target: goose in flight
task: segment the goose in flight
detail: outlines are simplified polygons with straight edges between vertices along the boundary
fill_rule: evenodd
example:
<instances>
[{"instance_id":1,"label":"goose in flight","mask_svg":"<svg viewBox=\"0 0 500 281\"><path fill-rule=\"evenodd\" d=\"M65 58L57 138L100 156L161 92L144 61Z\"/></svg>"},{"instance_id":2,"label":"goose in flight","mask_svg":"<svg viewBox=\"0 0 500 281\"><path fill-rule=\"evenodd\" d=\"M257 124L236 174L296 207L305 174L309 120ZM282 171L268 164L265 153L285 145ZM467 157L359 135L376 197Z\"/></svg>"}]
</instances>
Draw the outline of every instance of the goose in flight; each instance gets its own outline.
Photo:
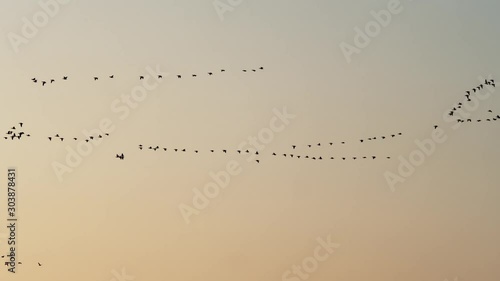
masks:
<instances>
[{"instance_id":1,"label":"goose in flight","mask_svg":"<svg viewBox=\"0 0 500 281\"><path fill-rule=\"evenodd\" d=\"M46 81L42 81L42 85L43 87L46 83Z\"/></svg>"},{"instance_id":2,"label":"goose in flight","mask_svg":"<svg viewBox=\"0 0 500 281\"><path fill-rule=\"evenodd\" d=\"M212 76L214 74L212 72L208 72L208 75Z\"/></svg>"},{"instance_id":3,"label":"goose in flight","mask_svg":"<svg viewBox=\"0 0 500 281\"><path fill-rule=\"evenodd\" d=\"M295 149L296 147L296 145L292 145L292 148Z\"/></svg>"},{"instance_id":4,"label":"goose in flight","mask_svg":"<svg viewBox=\"0 0 500 281\"><path fill-rule=\"evenodd\" d=\"M94 77L94 81L97 81L98 79L98 77Z\"/></svg>"},{"instance_id":5,"label":"goose in flight","mask_svg":"<svg viewBox=\"0 0 500 281\"><path fill-rule=\"evenodd\" d=\"M116 154L116 158L119 158L120 160L124 160L124 154L122 153L123 154L118 155L120 154Z\"/></svg>"},{"instance_id":6,"label":"goose in flight","mask_svg":"<svg viewBox=\"0 0 500 281\"><path fill-rule=\"evenodd\" d=\"M55 82L55 80L53 79L51 79L50 82L51 83Z\"/></svg>"},{"instance_id":7,"label":"goose in flight","mask_svg":"<svg viewBox=\"0 0 500 281\"><path fill-rule=\"evenodd\" d=\"M68 78L68 76L63 76L63 80L67 80Z\"/></svg>"},{"instance_id":8,"label":"goose in flight","mask_svg":"<svg viewBox=\"0 0 500 281\"><path fill-rule=\"evenodd\" d=\"M158 75L158 79L162 79L164 77L162 75Z\"/></svg>"},{"instance_id":9,"label":"goose in flight","mask_svg":"<svg viewBox=\"0 0 500 281\"><path fill-rule=\"evenodd\" d=\"M144 76L140 76L139 79L142 80L144 79Z\"/></svg>"},{"instance_id":10,"label":"goose in flight","mask_svg":"<svg viewBox=\"0 0 500 281\"><path fill-rule=\"evenodd\" d=\"M182 78L182 75L177 75L177 78L180 78L178 79Z\"/></svg>"}]
</instances>

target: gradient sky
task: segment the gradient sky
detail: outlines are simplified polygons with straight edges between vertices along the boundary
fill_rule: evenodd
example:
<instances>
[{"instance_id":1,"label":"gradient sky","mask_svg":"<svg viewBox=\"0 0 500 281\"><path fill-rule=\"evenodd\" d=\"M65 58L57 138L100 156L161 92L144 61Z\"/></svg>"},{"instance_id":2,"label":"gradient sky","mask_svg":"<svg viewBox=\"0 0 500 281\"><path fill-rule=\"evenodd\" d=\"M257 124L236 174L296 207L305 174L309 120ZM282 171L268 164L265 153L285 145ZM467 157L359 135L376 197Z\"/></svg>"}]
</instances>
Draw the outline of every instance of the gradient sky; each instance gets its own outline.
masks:
<instances>
[{"instance_id":1,"label":"gradient sky","mask_svg":"<svg viewBox=\"0 0 500 281\"><path fill-rule=\"evenodd\" d=\"M392 17L392 21L348 64L339 46L343 42L354 44L355 30L374 20L370 12L386 9L388 0L355 1L343 0L282 1L244 0L220 19L211 1L95 1L69 1L16 53L9 39L10 33L22 34L23 16L29 19L42 10L37 1L0 1L0 91L1 133L21 121L33 137L16 142L0 140L0 182L4 185L7 167L18 167L18 255L24 264L15 275L0 270L0 280L114 280L113 270L125 269L136 281L157 280L215 281L281 281L283 273L313 254L319 237L329 237L340 246L307 280L378 281L496 280L500 279L499 160L500 122L465 125L456 130L442 116L463 99L464 92L481 83L480 77L500 78L499 2L491 0L469 1L401 1L402 12ZM76 142L49 142L45 137L55 134L83 137L82 131L97 128L101 119L109 117L115 127L110 137L94 148L91 154L60 183L52 167L54 161L64 163L68 147L75 148ZM232 153L209 155L207 149L237 149L238 144L269 126L275 108L285 108L297 117L264 148L258 165ZM385 171L398 172L399 156L406 157L417 148L414 141L430 138L434 124L439 124L448 138L409 178L392 192L384 176ZM194 188L201 189L212 180L209 173L224 170L230 160L239 162L242 172L187 225L179 210L179 204L191 204ZM111 108L112 102L142 83L137 78L158 65L166 74L163 82L122 121ZM328 156L374 155L391 156L392 160L366 161L312 161L271 157L272 152L289 153L293 144L299 145L345 141L348 145L307 149L299 147L295 153ZM472 113L473 119L486 119L488 108L500 114L500 98L497 90ZM137 144L204 150L200 155L138 151ZM395 133L402 132L403 137L361 144L358 139ZM1 187L0 224L6 223L6 190ZM58 80L45 88L29 81L33 77ZM240 70L265 66L265 71L244 74ZM6 253L5 236L1 236L0 251ZM116 160L115 153L125 153L125 161ZM93 75L103 77L97 83L92 80ZM198 79L186 77L198 72ZM103 79L114 73L115 80ZM218 72L209 78L207 71Z\"/></svg>"}]
</instances>

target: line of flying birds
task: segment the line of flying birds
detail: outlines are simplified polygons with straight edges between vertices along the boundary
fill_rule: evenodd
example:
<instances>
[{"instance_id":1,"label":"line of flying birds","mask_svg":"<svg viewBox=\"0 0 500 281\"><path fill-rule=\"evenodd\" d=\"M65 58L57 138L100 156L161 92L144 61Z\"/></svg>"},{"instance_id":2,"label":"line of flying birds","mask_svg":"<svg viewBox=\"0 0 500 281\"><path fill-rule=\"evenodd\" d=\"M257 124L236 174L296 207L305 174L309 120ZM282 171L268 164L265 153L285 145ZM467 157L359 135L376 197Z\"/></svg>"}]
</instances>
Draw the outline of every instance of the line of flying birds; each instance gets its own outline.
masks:
<instances>
[{"instance_id":1,"label":"line of flying birds","mask_svg":"<svg viewBox=\"0 0 500 281\"><path fill-rule=\"evenodd\" d=\"M243 69L242 72L247 73L252 72L256 72L260 70L264 70L264 67L258 67L260 68L252 69ZM53 83L57 81L55 79L51 79L49 80L41 80L41 85L44 86L48 83L52 84ZM37 83L38 83L39 79L35 77L31 79L32 82ZM182 74L178 74L175 76L179 79L180 79L184 76ZM139 78L139 80L144 80L145 76L141 75L137 78ZM211 76L215 74L214 72L207 72L207 75ZM159 74L157 76L158 79L163 79L163 75ZM191 74L191 77L195 78L198 77L198 74ZM94 76L93 79L95 81L99 80L99 76ZM108 75L109 79L113 79L116 75ZM64 76L63 75L62 80L68 80L68 76ZM220 69L221 74L227 71L224 69Z\"/></svg>"},{"instance_id":2,"label":"line of flying birds","mask_svg":"<svg viewBox=\"0 0 500 281\"><path fill-rule=\"evenodd\" d=\"M281 156L285 157L301 159L301 158L306 159L319 160L328 159L332 160L336 159L340 159L344 160L351 159L355 160L360 159L377 159L377 156L365 156L357 157L359 156L349 157L337 157L331 156L323 158L323 156L313 156L305 155L305 156L289 153L278 153L274 152L269 155L276 156ZM211 153L217 153L217 152L226 154L231 152L239 154L248 155L262 155L258 152L260 151L241 150L214 149L204 150L203 151ZM157 151L157 150L166 152L170 151L177 152L193 152L196 154L202 153L202 150L193 149L193 150L174 148L161 147L157 145L155 146L150 146L147 148L148 150ZM147 149L141 144L137 147L141 150ZM116 158L124 159L123 154L119 155L117 153ZM386 156L385 159L391 159L391 156ZM260 163L258 158L255 162ZM296 146L294 144L293 148L294 150Z\"/></svg>"}]
</instances>

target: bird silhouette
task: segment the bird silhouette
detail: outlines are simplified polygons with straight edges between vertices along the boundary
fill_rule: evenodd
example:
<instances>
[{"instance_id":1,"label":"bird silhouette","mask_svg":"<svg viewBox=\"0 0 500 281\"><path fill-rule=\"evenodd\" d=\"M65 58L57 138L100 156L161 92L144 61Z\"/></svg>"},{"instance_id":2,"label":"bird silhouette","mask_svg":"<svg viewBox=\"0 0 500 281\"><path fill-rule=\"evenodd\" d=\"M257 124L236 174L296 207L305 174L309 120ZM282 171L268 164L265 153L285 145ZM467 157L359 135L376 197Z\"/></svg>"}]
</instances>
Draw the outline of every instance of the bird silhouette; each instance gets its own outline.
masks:
<instances>
[{"instance_id":1,"label":"bird silhouette","mask_svg":"<svg viewBox=\"0 0 500 281\"><path fill-rule=\"evenodd\" d=\"M221 69L221 72L225 72L225 69Z\"/></svg>"},{"instance_id":2,"label":"bird silhouette","mask_svg":"<svg viewBox=\"0 0 500 281\"><path fill-rule=\"evenodd\" d=\"M438 125L434 125L434 129L437 129L438 127Z\"/></svg>"},{"instance_id":3,"label":"bird silhouette","mask_svg":"<svg viewBox=\"0 0 500 281\"><path fill-rule=\"evenodd\" d=\"M67 80L68 78L68 76L63 76L63 80Z\"/></svg>"},{"instance_id":4,"label":"bird silhouette","mask_svg":"<svg viewBox=\"0 0 500 281\"><path fill-rule=\"evenodd\" d=\"M295 149L296 147L296 145L292 145L292 148Z\"/></svg>"},{"instance_id":5,"label":"bird silhouette","mask_svg":"<svg viewBox=\"0 0 500 281\"><path fill-rule=\"evenodd\" d=\"M158 79L162 79L164 77L162 75L158 75Z\"/></svg>"},{"instance_id":6,"label":"bird silhouette","mask_svg":"<svg viewBox=\"0 0 500 281\"><path fill-rule=\"evenodd\" d=\"M139 79L142 80L144 79L144 76L140 76Z\"/></svg>"},{"instance_id":7,"label":"bird silhouette","mask_svg":"<svg viewBox=\"0 0 500 281\"><path fill-rule=\"evenodd\" d=\"M197 75L196 74L192 74L192 77L197 77Z\"/></svg>"},{"instance_id":8,"label":"bird silhouette","mask_svg":"<svg viewBox=\"0 0 500 281\"><path fill-rule=\"evenodd\" d=\"M257 163L260 163L260 160L256 160Z\"/></svg>"},{"instance_id":9,"label":"bird silhouette","mask_svg":"<svg viewBox=\"0 0 500 281\"><path fill-rule=\"evenodd\" d=\"M265 68L261 67L258 69L262 70Z\"/></svg>"},{"instance_id":10,"label":"bird silhouette","mask_svg":"<svg viewBox=\"0 0 500 281\"><path fill-rule=\"evenodd\" d=\"M119 158L120 160L124 160L124 154L122 153L123 154L118 155L120 154L116 154L116 158Z\"/></svg>"},{"instance_id":11,"label":"bird silhouette","mask_svg":"<svg viewBox=\"0 0 500 281\"><path fill-rule=\"evenodd\" d=\"M97 81L98 79L98 77L94 77L94 81Z\"/></svg>"},{"instance_id":12,"label":"bird silhouette","mask_svg":"<svg viewBox=\"0 0 500 281\"><path fill-rule=\"evenodd\" d=\"M110 75L109 78L113 79L114 77L114 75Z\"/></svg>"},{"instance_id":13,"label":"bird silhouette","mask_svg":"<svg viewBox=\"0 0 500 281\"><path fill-rule=\"evenodd\" d=\"M182 76L181 75L177 75L177 78L182 78Z\"/></svg>"},{"instance_id":14,"label":"bird silhouette","mask_svg":"<svg viewBox=\"0 0 500 281\"><path fill-rule=\"evenodd\" d=\"M51 83L55 82L55 80L53 79L51 79L50 82Z\"/></svg>"},{"instance_id":15,"label":"bird silhouette","mask_svg":"<svg viewBox=\"0 0 500 281\"><path fill-rule=\"evenodd\" d=\"M23 123L21 122L19 124L21 128L23 125Z\"/></svg>"},{"instance_id":16,"label":"bird silhouette","mask_svg":"<svg viewBox=\"0 0 500 281\"><path fill-rule=\"evenodd\" d=\"M42 266L42 264L38 262L38 266Z\"/></svg>"},{"instance_id":17,"label":"bird silhouette","mask_svg":"<svg viewBox=\"0 0 500 281\"><path fill-rule=\"evenodd\" d=\"M212 76L214 74L212 72L208 72L208 75Z\"/></svg>"},{"instance_id":18,"label":"bird silhouette","mask_svg":"<svg viewBox=\"0 0 500 281\"><path fill-rule=\"evenodd\" d=\"M46 83L46 81L42 81L42 85L43 87Z\"/></svg>"}]
</instances>

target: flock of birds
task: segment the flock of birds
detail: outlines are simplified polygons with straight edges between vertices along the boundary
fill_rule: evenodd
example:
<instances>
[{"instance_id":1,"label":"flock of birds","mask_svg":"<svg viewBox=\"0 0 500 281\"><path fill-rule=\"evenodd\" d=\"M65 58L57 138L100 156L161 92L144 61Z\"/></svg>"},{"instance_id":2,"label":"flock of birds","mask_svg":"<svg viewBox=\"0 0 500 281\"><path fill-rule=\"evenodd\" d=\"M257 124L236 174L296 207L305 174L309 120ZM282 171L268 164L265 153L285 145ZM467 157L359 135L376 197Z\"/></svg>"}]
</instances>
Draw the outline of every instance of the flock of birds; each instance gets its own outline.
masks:
<instances>
[{"instance_id":1,"label":"flock of birds","mask_svg":"<svg viewBox=\"0 0 500 281\"><path fill-rule=\"evenodd\" d=\"M471 97L471 94L476 94L480 92L486 86L490 86L494 88L496 87L496 85L494 79L485 79L484 83L481 84L474 88L470 90L466 91L465 97L467 101L468 102L472 101L470 97ZM492 110L487 110L489 111L487 112L491 114L490 118L483 119L487 122L496 121L500 121L500 114L495 115ZM458 102L456 106L452 108L448 114L450 116L455 116L456 112L464 106L463 102ZM470 122L468 123L474 122L472 118L465 119L457 118L457 122L461 123ZM482 122L484 120L482 119L477 119L474 121L478 122ZM437 128L436 125L435 128Z\"/></svg>"},{"instance_id":2,"label":"flock of birds","mask_svg":"<svg viewBox=\"0 0 500 281\"><path fill-rule=\"evenodd\" d=\"M222 153L224 154L233 153L237 155L253 155L251 154L258 156L262 154L256 150L252 151L248 150L241 150L234 149L230 150L226 149L208 149L210 150L192 149L191 150L184 148L170 148L157 145L147 147L141 144L138 145L139 150L145 150L169 152L175 152L190 153L199 154L205 152L213 154L214 153ZM339 159L346 160L350 159L354 160L369 159L375 160L376 158L380 159L383 157L371 156L360 156L342 157L326 156L328 157L321 156L299 155L296 153L280 153L272 152L270 155L275 157L280 156L291 158L304 159L319 160L328 159L332 160ZM372 137L365 139L359 139L360 143L364 143L366 141L373 141L378 139L382 140L390 138L394 138L398 136L402 136L402 133L398 133L396 134L391 134L387 136ZM318 143L314 145L308 143L307 148L326 146L333 146L335 142L330 142L326 144ZM122 152L122 154L117 154L116 157L124 161L124 156ZM292 145L292 150L296 150L298 146L296 145ZM260 164L261 160L260 159L256 159L255 162ZM385 156L386 159L391 159L391 156ZM341 144L346 144L346 142L342 140Z\"/></svg>"},{"instance_id":3,"label":"flock of birds","mask_svg":"<svg viewBox=\"0 0 500 281\"><path fill-rule=\"evenodd\" d=\"M6 133L4 137L4 139L8 140L9 139L14 140L16 137L19 141L23 136L29 137L31 136L31 135L23 131L17 131L16 126L12 126ZM17 124L20 126L18 126L19 130L21 130L23 126L23 123L21 122Z\"/></svg>"},{"instance_id":4,"label":"flock of birds","mask_svg":"<svg viewBox=\"0 0 500 281\"><path fill-rule=\"evenodd\" d=\"M178 152L184 152L182 153L191 152L198 154L203 152L212 153L222 153L224 154L233 153L241 155L261 155L260 151L240 150L214 149L206 150L201 150L193 149L193 150L173 148L162 147L158 146L149 146L147 150L169 152L167 151ZM374 160L377 159L377 156L366 156L356 157L358 156L350 157L336 157L330 156L326 157L320 156L299 155L292 153L280 153L272 152L270 155L277 157L280 156L292 158L303 159L319 160L328 159L332 160L339 159L346 160L350 159L354 160L361 159L370 159ZM144 145L139 145L139 149L141 150L145 149ZM260 163L260 159L255 159L256 163ZM391 156L386 156L385 159L391 159ZM294 144L293 148L294 150L296 146ZM123 161L123 154L121 154L122 159ZM116 158L120 158L118 154ZM319 142L318 146L322 145Z\"/></svg>"},{"instance_id":5,"label":"flock of birds","mask_svg":"<svg viewBox=\"0 0 500 281\"><path fill-rule=\"evenodd\" d=\"M250 69L242 69L241 71L245 73L255 72L264 70L264 67L260 66L262 67ZM42 86L44 86L48 83L52 84L52 83L56 82L56 79L52 78L53 79L44 80L40 80ZM39 82L39 78L34 77L30 80L34 83L38 83ZM178 74L175 76L179 79L186 77L182 75L184 74ZM206 74L209 76L213 76L216 72L207 72ZM93 79L94 81L98 81L100 77L94 75ZM146 76L140 75L138 80L144 80ZM163 75L159 74L157 76L158 79L163 79ZM191 77L195 78L198 77L198 74L191 74ZM114 73L113 75L109 75L108 78L111 79L115 78L115 77ZM68 76L64 76L63 75L62 80L68 80ZM222 73L226 72L226 69L220 69L220 73Z\"/></svg>"}]
</instances>

